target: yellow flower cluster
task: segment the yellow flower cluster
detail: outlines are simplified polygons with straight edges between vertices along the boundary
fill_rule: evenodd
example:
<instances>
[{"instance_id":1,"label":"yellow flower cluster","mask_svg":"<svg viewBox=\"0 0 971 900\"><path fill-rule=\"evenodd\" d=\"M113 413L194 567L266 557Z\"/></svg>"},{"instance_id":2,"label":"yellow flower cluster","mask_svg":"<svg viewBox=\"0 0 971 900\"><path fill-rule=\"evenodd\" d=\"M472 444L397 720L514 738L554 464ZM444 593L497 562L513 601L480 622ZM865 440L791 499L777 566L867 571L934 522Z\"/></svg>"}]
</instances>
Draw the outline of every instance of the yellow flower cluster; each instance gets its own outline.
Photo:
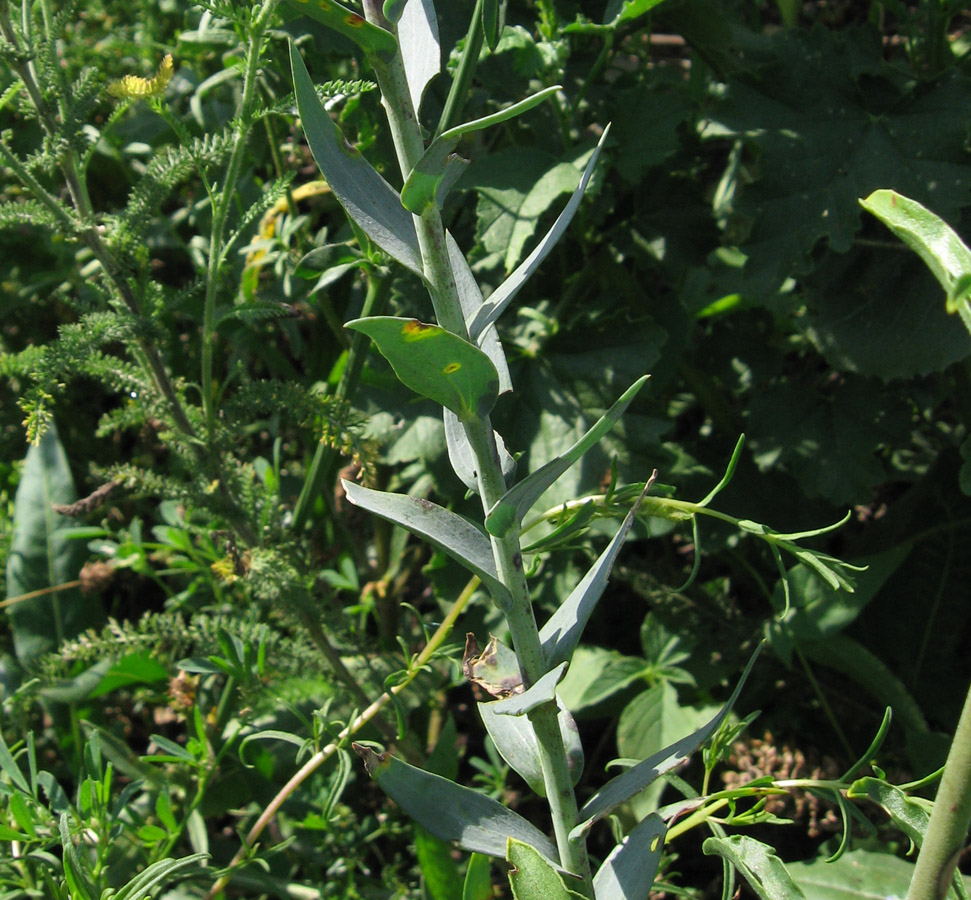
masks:
<instances>
[{"instance_id":1,"label":"yellow flower cluster","mask_svg":"<svg viewBox=\"0 0 971 900\"><path fill-rule=\"evenodd\" d=\"M161 63L155 75L150 79L137 76L129 75L111 84L107 89L110 95L119 99L146 99L162 95L172 76L174 69L173 58L171 54L166 54Z\"/></svg>"}]
</instances>

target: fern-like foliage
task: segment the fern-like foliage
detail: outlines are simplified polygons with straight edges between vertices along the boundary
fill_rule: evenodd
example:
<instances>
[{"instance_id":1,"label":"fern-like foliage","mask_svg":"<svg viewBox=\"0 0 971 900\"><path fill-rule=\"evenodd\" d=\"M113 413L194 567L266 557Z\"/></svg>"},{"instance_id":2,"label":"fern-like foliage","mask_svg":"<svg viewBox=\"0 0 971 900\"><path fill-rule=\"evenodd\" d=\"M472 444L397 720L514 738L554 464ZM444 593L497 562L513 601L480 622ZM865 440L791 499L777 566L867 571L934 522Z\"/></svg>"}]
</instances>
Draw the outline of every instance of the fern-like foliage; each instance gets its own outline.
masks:
<instances>
[{"instance_id":1,"label":"fern-like foliage","mask_svg":"<svg viewBox=\"0 0 971 900\"><path fill-rule=\"evenodd\" d=\"M0 202L0 229L10 229L28 226L37 228L54 230L61 227L61 222L51 209L39 201L29 198L24 200ZM71 215L65 208L65 214Z\"/></svg>"}]
</instances>

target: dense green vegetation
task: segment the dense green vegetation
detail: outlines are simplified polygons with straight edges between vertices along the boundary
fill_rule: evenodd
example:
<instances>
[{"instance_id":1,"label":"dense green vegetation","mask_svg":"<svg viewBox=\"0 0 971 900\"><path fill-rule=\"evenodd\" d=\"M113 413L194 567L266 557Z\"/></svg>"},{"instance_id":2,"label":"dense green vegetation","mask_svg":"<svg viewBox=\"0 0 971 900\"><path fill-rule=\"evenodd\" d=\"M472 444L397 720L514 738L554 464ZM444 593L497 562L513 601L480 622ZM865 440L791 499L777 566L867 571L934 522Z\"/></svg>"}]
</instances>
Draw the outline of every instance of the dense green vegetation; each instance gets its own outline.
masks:
<instances>
[{"instance_id":1,"label":"dense green vegetation","mask_svg":"<svg viewBox=\"0 0 971 900\"><path fill-rule=\"evenodd\" d=\"M489 127L468 129L404 186L402 108L388 88L395 42L384 33L290 2L1 2L0 14L0 559L7 573L0 632L0 898L203 897L408 897L569 896L550 863L515 844L508 858L546 887L507 882L507 862L462 852L412 822L389 780L413 778L404 761L479 791L550 834L549 776L496 749L509 720L542 731L541 715L501 716L484 708L498 677L466 635L513 644L527 688L534 679L504 598L503 546L525 566L535 617L542 625L590 569L612 579L575 650L557 693L586 756L575 797L597 819L581 855L596 867L640 821L657 877L653 896L730 897L737 869L743 897L904 896L928 811L970 681L971 339L960 318L967 280L952 285L859 205L878 188L900 191L970 235L971 17L958 1L757 3L753 0L439 1L435 10L443 72L432 42L407 64L427 86L419 111L425 147L449 128L495 115ZM518 289L482 367L454 397L430 375L441 342L472 370L486 357L434 330L428 357L401 352L393 326L343 323L371 315L418 319L460 334L473 314L450 311L396 192L428 214L445 171L441 218L459 249L444 261L466 296ZM506 443L496 478L510 485L567 456L573 465L516 511L490 516L473 432L446 441L442 405L466 430L488 420ZM379 490L438 504L444 531L428 546L399 525ZM660 753L662 778L608 809L595 796L623 767ZM456 534L492 535L499 574L455 561ZM351 745L375 767L374 741L397 758L372 784ZM328 118L362 156L325 150ZM684 767L670 745L693 733L704 746ZM361 206L381 210L383 178L394 189L387 227ZM528 260L538 246L550 250L534 275Z\"/></svg>"}]
</instances>

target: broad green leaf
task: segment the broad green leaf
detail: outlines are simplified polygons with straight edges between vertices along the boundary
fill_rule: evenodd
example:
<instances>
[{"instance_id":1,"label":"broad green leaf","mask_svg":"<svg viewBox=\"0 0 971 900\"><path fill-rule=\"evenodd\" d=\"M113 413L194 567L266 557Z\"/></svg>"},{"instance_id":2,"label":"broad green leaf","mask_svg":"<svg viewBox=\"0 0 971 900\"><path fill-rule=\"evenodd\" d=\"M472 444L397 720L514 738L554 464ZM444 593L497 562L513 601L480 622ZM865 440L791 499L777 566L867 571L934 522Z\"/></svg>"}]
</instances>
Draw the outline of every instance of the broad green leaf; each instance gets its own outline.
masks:
<instances>
[{"instance_id":1,"label":"broad green leaf","mask_svg":"<svg viewBox=\"0 0 971 900\"><path fill-rule=\"evenodd\" d=\"M761 650L761 644L752 655L730 698L720 711L706 725L641 762L611 780L583 805L580 811L581 824L573 831L581 835L596 821L606 815L618 805L624 802L648 786L661 775L681 764L704 743L711 737L732 709Z\"/></svg>"},{"instance_id":2,"label":"broad green leaf","mask_svg":"<svg viewBox=\"0 0 971 900\"><path fill-rule=\"evenodd\" d=\"M877 31L847 27L843 29L791 29L775 34L761 45L760 65L739 69L712 110L706 133L723 141L727 131L757 148L757 168L753 182L739 187L733 211L748 235L741 248L750 256L747 265L767 285L780 283L795 270L805 270L822 240L838 253L846 253L862 224L858 198L888 186L915 199L954 221L968 204L971 181L967 166L965 122L953 112L971 104L971 83L954 69L932 83L906 78L884 56ZM875 300L884 315L882 297Z\"/></svg>"},{"instance_id":3,"label":"broad green leaf","mask_svg":"<svg viewBox=\"0 0 971 900\"><path fill-rule=\"evenodd\" d=\"M405 386L450 410L462 421L487 417L498 397L499 377L495 367L487 355L472 344L436 325L424 324L417 320L383 316L352 320L345 327L367 334L390 363L399 379Z\"/></svg>"},{"instance_id":4,"label":"broad green leaf","mask_svg":"<svg viewBox=\"0 0 971 900\"><path fill-rule=\"evenodd\" d=\"M492 534L498 536L520 526L526 513L547 489L607 433L620 418L650 376L645 375L638 379L588 431L567 451L529 475L504 494L490 511L486 521L486 528Z\"/></svg>"},{"instance_id":5,"label":"broad green leaf","mask_svg":"<svg viewBox=\"0 0 971 900\"><path fill-rule=\"evenodd\" d=\"M578 207L595 168L610 129L609 123L591 156L569 201L550 229L525 260L511 273L482 306L470 325L470 335L474 339L499 317L515 296L541 264L568 227ZM528 203L524 199L519 209L519 215L528 208ZM519 249L515 248L515 258L518 259ZM511 238L510 251L515 246ZM528 235L524 235L520 244L524 241ZM535 191L542 185L537 184Z\"/></svg>"},{"instance_id":6,"label":"broad green leaf","mask_svg":"<svg viewBox=\"0 0 971 900\"><path fill-rule=\"evenodd\" d=\"M745 835L735 835L728 837L710 837L703 842L703 852L707 855L717 855L729 861L743 876L761 900L805 900L805 896L792 878L783 862L775 854L773 848Z\"/></svg>"},{"instance_id":7,"label":"broad green leaf","mask_svg":"<svg viewBox=\"0 0 971 900\"><path fill-rule=\"evenodd\" d=\"M920 256L939 282L947 297L947 312L959 312L967 329L971 332L971 305L967 300L966 280L971 274L971 251L946 222L919 203L892 190L881 189L874 192L864 200L860 200L860 205L881 220L905 243Z\"/></svg>"},{"instance_id":8,"label":"broad green leaf","mask_svg":"<svg viewBox=\"0 0 971 900\"><path fill-rule=\"evenodd\" d=\"M434 139L415 165L402 187L401 202L405 208L418 216L433 206L441 207L450 188L461 171L456 168L448 169L448 158L462 137L513 118L529 110L561 89L558 84L543 90L498 112L449 129Z\"/></svg>"},{"instance_id":9,"label":"broad green leaf","mask_svg":"<svg viewBox=\"0 0 971 900\"><path fill-rule=\"evenodd\" d=\"M377 753L369 747L356 743L351 746L363 759L368 773L383 790L417 822L434 835L444 840L455 841L466 850L504 858L506 851L506 842L512 837L537 848L538 853L550 860L558 859L555 847L549 839L525 819L489 797L438 776L414 767L386 753Z\"/></svg>"},{"instance_id":10,"label":"broad green leaf","mask_svg":"<svg viewBox=\"0 0 971 900\"><path fill-rule=\"evenodd\" d=\"M420 825L415 825L414 831L415 852L428 900L462 900L461 880L456 863L452 857L452 848L448 843L430 833Z\"/></svg>"},{"instance_id":11,"label":"broad green leaf","mask_svg":"<svg viewBox=\"0 0 971 900\"><path fill-rule=\"evenodd\" d=\"M707 706L700 709L680 704L676 688L669 681L660 681L637 695L624 708L618 721L616 738L618 755L622 758L640 760L652 756L678 740L679 736L691 733L706 723L717 711L717 707ZM664 785L663 780L658 780L629 800L634 815L639 818L657 810Z\"/></svg>"},{"instance_id":12,"label":"broad green leaf","mask_svg":"<svg viewBox=\"0 0 971 900\"><path fill-rule=\"evenodd\" d=\"M138 684L150 684L167 680L169 676L168 669L147 653L136 653L127 655L111 665L94 690L87 695L90 700L120 688Z\"/></svg>"},{"instance_id":13,"label":"broad green leaf","mask_svg":"<svg viewBox=\"0 0 971 900\"><path fill-rule=\"evenodd\" d=\"M53 423L37 444L29 448L15 497L12 543L6 569L6 597L11 598L76 581L86 554L83 542L68 540L64 530L73 521L53 511L54 504L71 504L77 497L67 458ZM44 653L53 651L65 640L102 621L103 616L99 601L73 588L43 594L8 606L6 611L10 625L15 653L22 666L30 668Z\"/></svg>"},{"instance_id":14,"label":"broad green leaf","mask_svg":"<svg viewBox=\"0 0 971 900\"><path fill-rule=\"evenodd\" d=\"M650 815L637 824L614 848L601 865L594 878L594 892L596 900L647 900L656 874L663 850L666 824L658 815Z\"/></svg>"},{"instance_id":15,"label":"broad green leaf","mask_svg":"<svg viewBox=\"0 0 971 900\"><path fill-rule=\"evenodd\" d=\"M469 860L463 887L462 900L492 900L493 894L490 870L491 866L489 856L473 853Z\"/></svg>"},{"instance_id":16,"label":"broad green leaf","mask_svg":"<svg viewBox=\"0 0 971 900\"><path fill-rule=\"evenodd\" d=\"M386 62L393 58L397 50L397 42L391 33L366 21L360 14L332 0L283 0L289 7L315 20L348 38L356 44L368 55L378 61ZM231 31L229 36L236 38Z\"/></svg>"},{"instance_id":17,"label":"broad green leaf","mask_svg":"<svg viewBox=\"0 0 971 900\"><path fill-rule=\"evenodd\" d=\"M907 893L914 872L914 862L896 857L891 853L872 852L865 850L856 850L846 853L831 864L821 857L807 862L798 862L786 864L791 876L805 894L806 900L882 900L889 897L904 897ZM971 888L971 878L965 876L965 883Z\"/></svg>"},{"instance_id":18,"label":"broad green leaf","mask_svg":"<svg viewBox=\"0 0 971 900\"><path fill-rule=\"evenodd\" d=\"M567 665L564 661L541 677L532 685L523 692L515 694L496 703L493 710L499 715L521 716L542 705L554 701L557 685L564 675Z\"/></svg>"},{"instance_id":19,"label":"broad green leaf","mask_svg":"<svg viewBox=\"0 0 971 900\"><path fill-rule=\"evenodd\" d=\"M580 179L582 166L537 147L510 147L473 160L461 182L462 187L474 189L478 195L476 237L487 253L492 254L505 273L511 273L522 258L526 244L533 236L540 224L541 217L554 207L561 195L574 193Z\"/></svg>"},{"instance_id":20,"label":"broad green leaf","mask_svg":"<svg viewBox=\"0 0 971 900\"><path fill-rule=\"evenodd\" d=\"M865 777L854 782L847 791L847 797L852 799L865 797L882 808L916 846L921 846L930 818L929 805L910 798L902 789L885 781L872 777Z\"/></svg>"},{"instance_id":21,"label":"broad green leaf","mask_svg":"<svg viewBox=\"0 0 971 900\"><path fill-rule=\"evenodd\" d=\"M488 538L467 520L426 499L372 490L344 480L343 485L350 502L405 528L447 553L482 579L497 604L502 608L507 607L509 593L498 577Z\"/></svg>"},{"instance_id":22,"label":"broad green leaf","mask_svg":"<svg viewBox=\"0 0 971 900\"><path fill-rule=\"evenodd\" d=\"M545 785L535 732L527 716L497 715L496 706L500 701L477 704L485 727L501 756L529 785L534 792L542 797L546 796ZM557 697L559 727L567 755L569 769L574 785L578 782L583 770L584 756L576 724L572 716Z\"/></svg>"},{"instance_id":23,"label":"broad green leaf","mask_svg":"<svg viewBox=\"0 0 971 900\"><path fill-rule=\"evenodd\" d=\"M420 113L423 94L428 85L441 71L441 52L437 18L432 0L403 0L404 5L397 23L397 36L414 113Z\"/></svg>"},{"instance_id":24,"label":"broad green leaf","mask_svg":"<svg viewBox=\"0 0 971 900\"><path fill-rule=\"evenodd\" d=\"M613 565L632 525L642 498L647 491L646 487L629 512L612 540L574 589L542 627L539 635L548 665L552 666L562 660L570 659L580 639L581 634L605 588Z\"/></svg>"},{"instance_id":25,"label":"broad green leaf","mask_svg":"<svg viewBox=\"0 0 971 900\"><path fill-rule=\"evenodd\" d=\"M621 23L640 17L661 4L665 0L610 0L604 18L604 24L614 28Z\"/></svg>"},{"instance_id":26,"label":"broad green leaf","mask_svg":"<svg viewBox=\"0 0 971 900\"><path fill-rule=\"evenodd\" d=\"M646 670L645 661L639 658L624 655L616 651L585 645L579 645L572 656L572 663L559 689L559 695L574 714L579 716L584 712L597 706L627 688L643 676Z\"/></svg>"},{"instance_id":27,"label":"broad green leaf","mask_svg":"<svg viewBox=\"0 0 971 900\"><path fill-rule=\"evenodd\" d=\"M297 106L312 154L325 179L351 219L386 253L419 275L423 273L422 258L412 217L401 205L400 196L356 149L347 143L338 127L330 118L317 95L306 67L296 48L290 43L290 55Z\"/></svg>"},{"instance_id":28,"label":"broad green leaf","mask_svg":"<svg viewBox=\"0 0 971 900\"><path fill-rule=\"evenodd\" d=\"M532 846L510 836L505 857L512 867L508 875L514 900L583 900L583 895L569 889L560 873Z\"/></svg>"}]
</instances>

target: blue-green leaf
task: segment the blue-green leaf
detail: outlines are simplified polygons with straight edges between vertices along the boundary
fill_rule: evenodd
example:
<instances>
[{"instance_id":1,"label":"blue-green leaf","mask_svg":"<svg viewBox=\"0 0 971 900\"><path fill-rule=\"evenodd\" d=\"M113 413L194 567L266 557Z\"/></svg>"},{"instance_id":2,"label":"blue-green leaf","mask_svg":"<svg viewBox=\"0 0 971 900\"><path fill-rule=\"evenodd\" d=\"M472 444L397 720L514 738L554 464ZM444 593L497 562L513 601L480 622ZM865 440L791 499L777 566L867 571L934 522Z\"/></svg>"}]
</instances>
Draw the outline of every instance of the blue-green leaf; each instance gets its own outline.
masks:
<instances>
[{"instance_id":1,"label":"blue-green leaf","mask_svg":"<svg viewBox=\"0 0 971 900\"><path fill-rule=\"evenodd\" d=\"M306 67L295 47L290 44L290 55L297 106L312 154L325 179L349 216L377 246L418 275L423 273L421 254L412 216L402 207L399 195L357 150L347 143L337 125L331 120L317 95Z\"/></svg>"},{"instance_id":2,"label":"blue-green leaf","mask_svg":"<svg viewBox=\"0 0 971 900\"><path fill-rule=\"evenodd\" d=\"M493 708L497 714L511 716L522 716L541 705L553 701L556 693L556 686L563 677L568 663L564 661L540 677L536 682L523 692L515 694L496 702Z\"/></svg>"},{"instance_id":3,"label":"blue-green leaf","mask_svg":"<svg viewBox=\"0 0 971 900\"><path fill-rule=\"evenodd\" d=\"M537 740L531 721L525 716L497 715L496 705L502 701L477 704L483 723L501 756L529 785L534 792L542 797L546 796L545 787ZM583 770L584 756L576 724L572 716L562 702L557 698L559 728L567 754L568 766L574 785L578 782Z\"/></svg>"},{"instance_id":4,"label":"blue-green leaf","mask_svg":"<svg viewBox=\"0 0 971 900\"><path fill-rule=\"evenodd\" d=\"M414 767L386 753L377 753L367 746L355 742L352 747L362 758L368 773L386 793L416 821L434 835L444 840L456 841L463 849L498 857L505 857L507 840L514 838L536 848L537 852L550 861L558 859L555 846L544 834L522 817L491 798L449 780Z\"/></svg>"},{"instance_id":5,"label":"blue-green leaf","mask_svg":"<svg viewBox=\"0 0 971 900\"><path fill-rule=\"evenodd\" d=\"M524 261L518 266L481 307L470 326L470 334L474 340L491 324L495 322L514 297L541 264L568 227L579 205L593 172L609 132L608 124L585 168L579 183L569 201L548 232Z\"/></svg>"},{"instance_id":6,"label":"blue-green leaf","mask_svg":"<svg viewBox=\"0 0 971 900\"><path fill-rule=\"evenodd\" d=\"M397 51L397 42L391 33L366 21L359 13L345 7L333 0L284 0L289 7L340 33L358 45L374 62L389 61ZM228 31L230 40L235 40L235 33Z\"/></svg>"},{"instance_id":7,"label":"blue-green leaf","mask_svg":"<svg viewBox=\"0 0 971 900\"><path fill-rule=\"evenodd\" d=\"M583 834L596 821L602 818L618 805L626 801L648 786L659 777L687 760L718 728L732 709L761 650L761 644L753 654L727 703L720 710L706 725L634 766L611 780L588 800L580 811L581 823L574 830L574 834Z\"/></svg>"},{"instance_id":8,"label":"blue-green leaf","mask_svg":"<svg viewBox=\"0 0 971 900\"><path fill-rule=\"evenodd\" d=\"M489 539L471 523L454 513L426 499L373 490L344 480L342 484L350 502L405 528L447 553L480 577L498 605L502 608L508 607L509 593L498 577Z\"/></svg>"},{"instance_id":9,"label":"blue-green leaf","mask_svg":"<svg viewBox=\"0 0 971 900\"><path fill-rule=\"evenodd\" d=\"M441 71L441 52L436 14L432 0L406 0L397 25L397 35L410 96L415 114L419 113L424 92L427 86ZM385 9L395 0L386 0Z\"/></svg>"},{"instance_id":10,"label":"blue-green leaf","mask_svg":"<svg viewBox=\"0 0 971 900\"><path fill-rule=\"evenodd\" d=\"M544 625L539 634L548 665L552 666L562 660L570 659L586 624L606 586L612 567L634 521L640 503L650 486L650 481L634 504L612 540L580 582Z\"/></svg>"},{"instance_id":11,"label":"blue-green leaf","mask_svg":"<svg viewBox=\"0 0 971 900\"><path fill-rule=\"evenodd\" d=\"M520 481L496 502L486 520L486 527L490 534L499 536L520 525L526 513L543 493L609 431L622 415L649 377L645 375L638 379L582 437L566 451Z\"/></svg>"},{"instance_id":12,"label":"blue-green leaf","mask_svg":"<svg viewBox=\"0 0 971 900\"><path fill-rule=\"evenodd\" d=\"M655 814L651 814L641 821L620 841L603 862L594 878L594 892L596 900L646 900L654 880L663 850L666 827L665 821Z\"/></svg>"}]
</instances>

